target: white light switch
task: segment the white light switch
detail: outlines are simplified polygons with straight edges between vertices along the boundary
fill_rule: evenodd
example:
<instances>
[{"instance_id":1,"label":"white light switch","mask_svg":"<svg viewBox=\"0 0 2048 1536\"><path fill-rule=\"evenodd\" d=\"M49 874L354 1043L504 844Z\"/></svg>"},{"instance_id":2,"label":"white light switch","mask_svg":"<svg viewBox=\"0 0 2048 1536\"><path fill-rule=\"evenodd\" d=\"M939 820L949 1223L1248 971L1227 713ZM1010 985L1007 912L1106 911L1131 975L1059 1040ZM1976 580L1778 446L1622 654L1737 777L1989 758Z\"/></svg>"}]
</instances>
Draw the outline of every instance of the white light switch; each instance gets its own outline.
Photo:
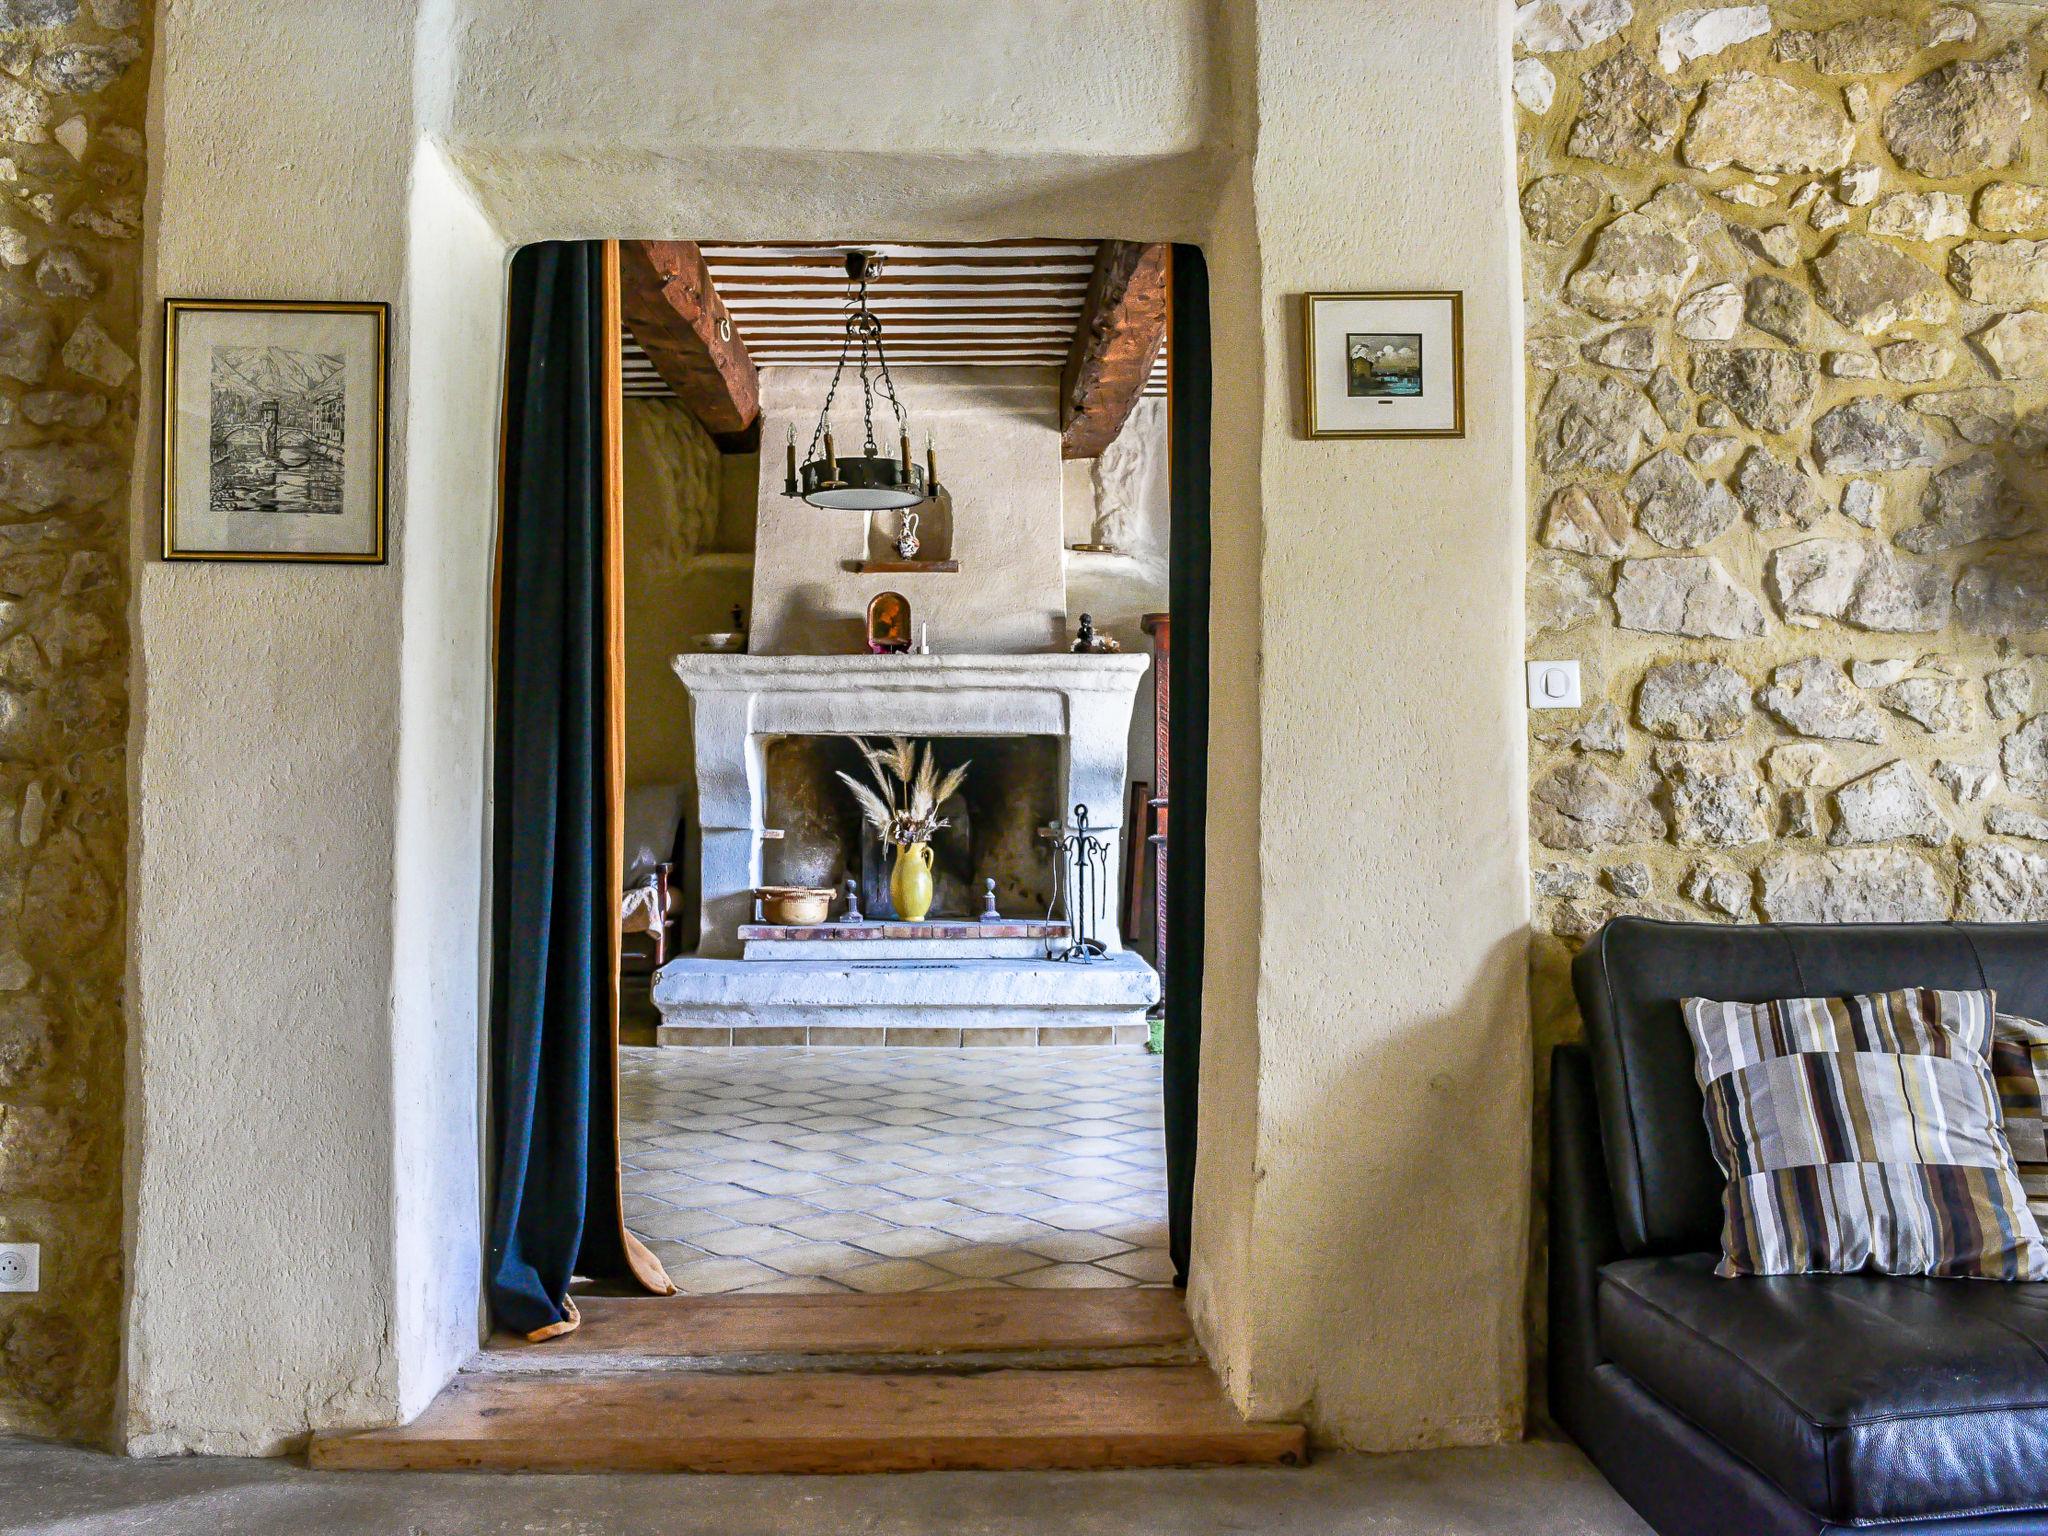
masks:
<instances>
[{"instance_id":1,"label":"white light switch","mask_svg":"<svg viewBox=\"0 0 2048 1536\"><path fill-rule=\"evenodd\" d=\"M1527 664L1529 707L1533 709L1555 709L1580 707L1581 693L1579 663L1575 660L1565 661L1532 661Z\"/></svg>"}]
</instances>

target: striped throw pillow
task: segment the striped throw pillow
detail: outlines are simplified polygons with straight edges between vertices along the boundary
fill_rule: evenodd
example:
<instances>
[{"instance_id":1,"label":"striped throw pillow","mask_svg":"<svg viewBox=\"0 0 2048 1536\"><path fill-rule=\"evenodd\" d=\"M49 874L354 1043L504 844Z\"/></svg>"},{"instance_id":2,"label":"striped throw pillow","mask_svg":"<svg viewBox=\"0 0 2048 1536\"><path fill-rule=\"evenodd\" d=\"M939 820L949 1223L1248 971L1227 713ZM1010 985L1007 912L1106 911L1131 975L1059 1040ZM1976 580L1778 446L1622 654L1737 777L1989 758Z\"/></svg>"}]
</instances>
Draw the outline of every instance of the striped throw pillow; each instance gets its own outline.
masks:
<instances>
[{"instance_id":1,"label":"striped throw pillow","mask_svg":"<svg viewBox=\"0 0 2048 1536\"><path fill-rule=\"evenodd\" d=\"M1996 1020L1990 1059L2003 1108L2005 1132L2029 1206L2039 1223L2048 1220L2048 1126L2044 1126L2044 1090L2048 1090L2048 1024L2000 1013Z\"/></svg>"},{"instance_id":2,"label":"striped throw pillow","mask_svg":"<svg viewBox=\"0 0 2048 1536\"><path fill-rule=\"evenodd\" d=\"M1747 1004L1692 998L1682 1000L1715 1156L1726 1176L1721 1276L1874 1270L1882 1273L2015 1280L2048 1279L2048 1247L2028 1206L2006 1137L1990 1061L1995 1007L1991 992L1912 989L1880 994Z\"/></svg>"}]
</instances>

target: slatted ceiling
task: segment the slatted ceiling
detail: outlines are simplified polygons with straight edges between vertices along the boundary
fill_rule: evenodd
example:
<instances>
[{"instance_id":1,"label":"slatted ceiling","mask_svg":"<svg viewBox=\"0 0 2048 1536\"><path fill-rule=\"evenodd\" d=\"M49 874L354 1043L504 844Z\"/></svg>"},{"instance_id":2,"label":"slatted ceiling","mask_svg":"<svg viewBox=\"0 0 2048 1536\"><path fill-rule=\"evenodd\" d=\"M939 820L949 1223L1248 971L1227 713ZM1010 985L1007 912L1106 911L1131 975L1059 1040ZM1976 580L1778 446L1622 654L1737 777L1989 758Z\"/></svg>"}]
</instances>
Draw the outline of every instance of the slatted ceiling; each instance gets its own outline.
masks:
<instances>
[{"instance_id":1,"label":"slatted ceiling","mask_svg":"<svg viewBox=\"0 0 2048 1536\"><path fill-rule=\"evenodd\" d=\"M1168 393L1165 347L1162 345L1160 356L1141 393L1142 398L1165 398Z\"/></svg>"},{"instance_id":2,"label":"slatted ceiling","mask_svg":"<svg viewBox=\"0 0 2048 1536\"><path fill-rule=\"evenodd\" d=\"M883 326L883 344L892 367L1036 365L1057 366L1063 361L1083 304L1095 256L1094 241L1011 240L960 244L880 244L873 247L885 258L884 272L869 287L869 301ZM761 365L830 364L838 359L849 291L844 268L845 245L706 244L700 247L708 269L754 359Z\"/></svg>"},{"instance_id":3,"label":"slatted ceiling","mask_svg":"<svg viewBox=\"0 0 2048 1536\"><path fill-rule=\"evenodd\" d=\"M883 244L870 247L886 256L884 272L869 288L869 304L882 322L884 347L891 369L936 366L1062 366L1083 308L1097 248L1093 241L1007 240L958 244ZM844 266L845 244L703 244L699 247L715 286L757 366L832 365L839 357L849 291ZM629 335L624 344L626 394L655 397L669 392ZM1164 348L1144 393L1165 394Z\"/></svg>"},{"instance_id":4,"label":"slatted ceiling","mask_svg":"<svg viewBox=\"0 0 2048 1536\"><path fill-rule=\"evenodd\" d=\"M668 396L673 392L656 371L652 363L628 331L622 331L622 373L623 393L626 398L652 398Z\"/></svg>"}]
</instances>

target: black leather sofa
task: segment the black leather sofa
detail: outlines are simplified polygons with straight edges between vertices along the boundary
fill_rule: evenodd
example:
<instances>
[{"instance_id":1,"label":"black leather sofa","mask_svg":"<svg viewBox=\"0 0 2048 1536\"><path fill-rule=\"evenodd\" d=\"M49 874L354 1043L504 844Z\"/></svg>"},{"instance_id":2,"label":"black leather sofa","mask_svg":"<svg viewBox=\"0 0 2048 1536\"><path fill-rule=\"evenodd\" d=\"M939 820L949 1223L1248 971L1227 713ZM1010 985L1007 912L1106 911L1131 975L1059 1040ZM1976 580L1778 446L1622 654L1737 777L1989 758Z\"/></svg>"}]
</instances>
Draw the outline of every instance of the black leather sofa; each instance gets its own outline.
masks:
<instances>
[{"instance_id":1,"label":"black leather sofa","mask_svg":"<svg viewBox=\"0 0 2048 1536\"><path fill-rule=\"evenodd\" d=\"M2048 1019L2048 924L1968 925L1724 926L1619 918L1602 927L1573 964L1586 1041L1557 1049L1552 1064L1548 1370L1551 1414L1661 1536L1773 1536L1854 1530L1970 1536L2048 1532L2048 1286L1873 1275L1716 1279L1722 1178L1712 1158L1678 999L1694 995L1749 1001L1927 986L1996 989L2001 1011Z\"/></svg>"}]
</instances>

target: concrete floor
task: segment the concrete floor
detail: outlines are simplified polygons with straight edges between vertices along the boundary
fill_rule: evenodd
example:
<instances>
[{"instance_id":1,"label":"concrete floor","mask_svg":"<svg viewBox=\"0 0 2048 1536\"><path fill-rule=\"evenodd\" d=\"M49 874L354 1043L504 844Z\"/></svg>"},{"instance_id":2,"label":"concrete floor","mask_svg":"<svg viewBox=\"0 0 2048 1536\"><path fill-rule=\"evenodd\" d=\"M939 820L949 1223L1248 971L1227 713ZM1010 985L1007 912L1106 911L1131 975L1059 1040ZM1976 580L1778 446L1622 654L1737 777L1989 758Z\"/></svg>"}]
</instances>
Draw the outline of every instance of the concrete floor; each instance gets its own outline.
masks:
<instances>
[{"instance_id":1,"label":"concrete floor","mask_svg":"<svg viewBox=\"0 0 2048 1536\"><path fill-rule=\"evenodd\" d=\"M212 1459L137 1462L90 1451L0 1439L0 1533L42 1536L178 1533L213 1536L279 1532L397 1536L805 1536L812 1532L858 1532L865 1536L1179 1536L1256 1532L1260 1536L1649 1536L1644 1527L1573 1448L1555 1442L1384 1457L1322 1456L1310 1468L1078 1473L943 1473L858 1477L712 1477L315 1473L291 1462Z\"/></svg>"}]
</instances>

